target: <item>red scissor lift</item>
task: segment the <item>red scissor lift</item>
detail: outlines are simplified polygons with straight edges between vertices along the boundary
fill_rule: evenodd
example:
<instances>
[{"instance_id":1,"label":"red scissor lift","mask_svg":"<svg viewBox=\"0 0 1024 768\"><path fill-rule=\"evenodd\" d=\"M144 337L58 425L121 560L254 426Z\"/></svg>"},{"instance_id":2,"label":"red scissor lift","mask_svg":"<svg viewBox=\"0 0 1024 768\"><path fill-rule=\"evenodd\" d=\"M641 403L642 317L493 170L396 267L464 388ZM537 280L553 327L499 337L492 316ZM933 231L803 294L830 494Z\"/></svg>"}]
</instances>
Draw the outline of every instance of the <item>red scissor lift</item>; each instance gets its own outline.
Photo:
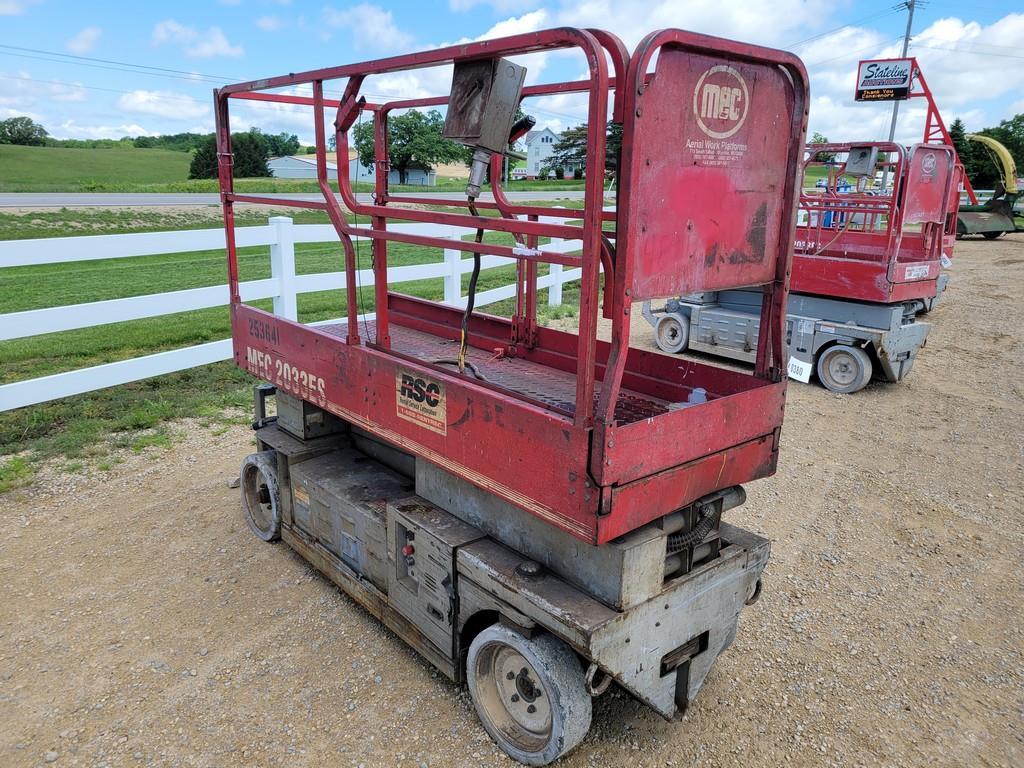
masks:
<instances>
[{"instance_id":1,"label":"red scissor lift","mask_svg":"<svg viewBox=\"0 0 1024 768\"><path fill-rule=\"evenodd\" d=\"M801 190L795 240L786 331L789 375L807 383L814 371L825 388L842 393L853 393L866 386L877 369L887 381L899 381L909 374L918 352L925 344L931 325L916 318L931 310L947 282L941 266L951 253L956 234L957 189L963 173L952 146L920 143L908 149L890 142L807 144L801 176L813 179L812 170L825 170L815 188ZM743 289L686 295L670 300L659 310L645 303L644 315L655 328L655 341L662 350L673 353L689 350L753 362L759 334L759 291ZM876 184L876 174L892 182L882 188Z\"/></svg>"},{"instance_id":2,"label":"red scissor lift","mask_svg":"<svg viewBox=\"0 0 1024 768\"><path fill-rule=\"evenodd\" d=\"M243 499L250 524L263 539L283 538L455 680L467 679L485 726L508 753L537 765L569 750L583 734L557 711L518 713L528 694L560 682L543 671L567 653L544 644L561 643L591 664L578 683L594 696L613 678L667 717L687 704L716 656L731 640L742 601L757 595L768 542L718 522L723 509L743 502L741 484L774 473L786 386L782 338L797 179L806 119L806 75L791 54L671 29L650 34L632 55L613 34L564 28L227 86L215 92L220 176L227 240L234 353L237 364L277 388L278 423L270 423L258 406L258 452L243 467ZM394 110L445 105L465 124L480 118L471 104L487 104L498 77L509 56L575 48L590 70L586 80L525 86L515 99L572 92L586 96L588 133L583 206L574 210L515 204L501 192L501 152L489 156L493 201L391 195L388 186L387 120ZM241 303L232 207L245 202L322 210L337 229L346 284L346 318L335 325L310 327ZM749 375L628 347L633 303L652 297L751 285L765 286L756 367ZM284 200L234 192L228 106L239 98L311 106L322 201ZM515 258L517 294L511 319L470 312L390 291L387 276L390 243L451 249L453 240L392 229L395 220L442 224L477 236L455 242L462 252ZM342 458L353 446L414 481L417 496L401 501L381 490L377 506L335 499L336 480L356 465L312 469ZM372 103L359 94L374 76L449 64L469 86L457 99L446 96ZM546 263L581 269L578 335L537 324L537 266ZM374 122L377 179L372 203L359 202L346 172L328 177L326 110L331 110L340 168L345 168L349 130L359 119ZM354 237L371 241L374 277L374 318L360 320ZM610 120L623 124L615 211L605 211L606 130ZM524 662L515 705L487 705L502 698L501 660L510 653ZM582 241L578 255L544 250L547 237ZM446 608L432 607L430 584L447 584ZM339 535L328 518L334 509L357 533ZM630 643L629 629L658 639L656 658L649 641ZM326 82L342 81L341 99L325 98ZM466 321L465 366L453 365ZM599 316L610 321L610 341L598 340ZM429 540L438 552L429 563L416 553ZM304 504L328 508L305 519ZM671 608L673 618L653 621L654 612ZM639 543L653 560L636 560Z\"/></svg>"},{"instance_id":3,"label":"red scissor lift","mask_svg":"<svg viewBox=\"0 0 1024 768\"><path fill-rule=\"evenodd\" d=\"M809 144L805 152L804 175L814 168L826 168L824 187L802 190L796 237L791 288L792 292L887 304L934 298L939 291L942 258L955 240L955 216L958 203L957 181L962 177L952 146L920 144L907 148L897 144L880 142L867 144ZM866 156L869 162L858 161L866 171L849 191L840 186L857 156ZM892 181L884 190L871 185L877 172Z\"/></svg>"}]
</instances>

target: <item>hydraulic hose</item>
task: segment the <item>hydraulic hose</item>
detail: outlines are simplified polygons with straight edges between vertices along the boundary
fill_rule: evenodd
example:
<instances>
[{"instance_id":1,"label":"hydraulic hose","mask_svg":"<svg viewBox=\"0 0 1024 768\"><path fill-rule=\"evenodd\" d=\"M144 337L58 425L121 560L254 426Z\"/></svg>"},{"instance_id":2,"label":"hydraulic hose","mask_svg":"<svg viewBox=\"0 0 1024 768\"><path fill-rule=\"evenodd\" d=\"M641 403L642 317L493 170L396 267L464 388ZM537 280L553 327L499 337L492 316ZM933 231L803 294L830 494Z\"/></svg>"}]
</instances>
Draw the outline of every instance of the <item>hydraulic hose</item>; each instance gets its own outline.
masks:
<instances>
[{"instance_id":1,"label":"hydraulic hose","mask_svg":"<svg viewBox=\"0 0 1024 768\"><path fill-rule=\"evenodd\" d=\"M666 554L671 555L692 548L701 542L716 526L721 516L722 505L717 503L710 503L700 508L698 521L690 531L673 533L668 536Z\"/></svg>"}]
</instances>

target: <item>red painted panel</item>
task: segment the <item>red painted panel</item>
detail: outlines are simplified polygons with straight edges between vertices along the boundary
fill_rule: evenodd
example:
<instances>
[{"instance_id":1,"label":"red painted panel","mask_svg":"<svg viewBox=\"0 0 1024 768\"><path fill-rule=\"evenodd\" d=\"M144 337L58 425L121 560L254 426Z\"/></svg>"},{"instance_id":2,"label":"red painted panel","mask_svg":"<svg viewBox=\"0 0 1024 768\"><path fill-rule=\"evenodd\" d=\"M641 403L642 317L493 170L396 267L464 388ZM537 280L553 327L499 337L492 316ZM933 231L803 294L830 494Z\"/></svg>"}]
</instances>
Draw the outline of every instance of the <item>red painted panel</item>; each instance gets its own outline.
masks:
<instances>
[{"instance_id":1,"label":"red painted panel","mask_svg":"<svg viewBox=\"0 0 1024 768\"><path fill-rule=\"evenodd\" d=\"M777 247L782 218L791 211L784 197L793 106L792 86L777 66L709 56L666 47L660 51L655 74L639 98L634 153L642 181L630 211L637 223L631 234L637 238L633 285L633 300L768 283L775 277L776 259L786 257Z\"/></svg>"},{"instance_id":2,"label":"red painted panel","mask_svg":"<svg viewBox=\"0 0 1024 768\"><path fill-rule=\"evenodd\" d=\"M688 462L718 452L730 452L736 446L771 434L782 425L786 385L784 381L745 392L712 399L705 403L671 411L648 420L617 427L610 445L604 447L601 470L594 468L595 477L601 485L614 485L629 482L659 471L665 467ZM750 479L758 475L751 470L745 479ZM735 467L738 473L744 468L742 464Z\"/></svg>"},{"instance_id":3,"label":"red painted panel","mask_svg":"<svg viewBox=\"0 0 1024 768\"><path fill-rule=\"evenodd\" d=\"M677 509L715 490L746 482L751 479L770 476L775 472L777 453L772 436L736 447L730 451L716 454L698 460L616 488L611 491L612 505L616 515L599 519L598 542L604 543L660 517L650 502L654 499L672 509Z\"/></svg>"},{"instance_id":4,"label":"red painted panel","mask_svg":"<svg viewBox=\"0 0 1024 768\"><path fill-rule=\"evenodd\" d=\"M372 348L345 344L341 339L245 305L234 305L232 315L235 360L240 367L296 396L308 400L397 446L440 466L584 540L594 541L599 497L597 490L585 487L589 432L574 428L570 420L502 394L476 387L465 377L447 376ZM405 371L443 387L443 408L428 411L419 418L402 409L398 377Z\"/></svg>"},{"instance_id":5,"label":"red painted panel","mask_svg":"<svg viewBox=\"0 0 1024 768\"><path fill-rule=\"evenodd\" d=\"M948 201L954 174L955 159L954 148L947 146L916 145L911 151L908 163L906 190L903 203L903 219L905 224L945 223L948 206Z\"/></svg>"}]
</instances>

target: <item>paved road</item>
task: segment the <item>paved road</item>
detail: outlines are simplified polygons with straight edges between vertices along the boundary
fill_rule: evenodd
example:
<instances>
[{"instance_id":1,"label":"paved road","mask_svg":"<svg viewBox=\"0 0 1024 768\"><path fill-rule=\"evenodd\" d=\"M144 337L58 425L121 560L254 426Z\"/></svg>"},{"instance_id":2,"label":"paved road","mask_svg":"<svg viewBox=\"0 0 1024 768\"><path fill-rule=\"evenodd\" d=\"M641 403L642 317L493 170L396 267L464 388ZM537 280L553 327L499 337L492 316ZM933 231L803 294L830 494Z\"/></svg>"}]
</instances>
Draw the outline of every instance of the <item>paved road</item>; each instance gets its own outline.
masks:
<instances>
[{"instance_id":1,"label":"paved road","mask_svg":"<svg viewBox=\"0 0 1024 768\"><path fill-rule=\"evenodd\" d=\"M219 203L219 195L202 193L0 193L0 208L13 208L85 207L214 205ZM507 193L508 199L520 201L532 200L583 199L585 193L581 190L547 191L536 190L532 191L515 191ZM322 199L319 194L279 194L265 193L260 196L275 198L292 198L310 200ZM453 192L428 193L440 199L464 199L463 195ZM370 194L361 193L357 195L360 202L371 202ZM484 194L481 199L491 199L489 194Z\"/></svg>"}]
</instances>

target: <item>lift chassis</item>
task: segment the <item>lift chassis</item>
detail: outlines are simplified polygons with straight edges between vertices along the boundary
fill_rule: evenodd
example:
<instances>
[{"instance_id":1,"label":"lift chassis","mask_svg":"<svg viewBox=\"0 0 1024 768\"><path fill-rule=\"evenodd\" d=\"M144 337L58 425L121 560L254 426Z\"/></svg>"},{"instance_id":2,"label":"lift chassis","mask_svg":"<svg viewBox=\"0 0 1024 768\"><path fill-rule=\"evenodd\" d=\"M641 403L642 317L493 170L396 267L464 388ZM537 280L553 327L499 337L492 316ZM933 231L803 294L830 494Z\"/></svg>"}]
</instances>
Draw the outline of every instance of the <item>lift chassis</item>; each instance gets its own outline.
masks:
<instances>
[{"instance_id":1,"label":"lift chassis","mask_svg":"<svg viewBox=\"0 0 1024 768\"><path fill-rule=\"evenodd\" d=\"M235 363L266 383L256 391L256 452L245 459L241 474L242 510L257 537L287 543L454 681L465 681L484 728L510 757L543 766L577 746L590 728L591 700L615 682L668 719L687 708L717 657L733 641L741 608L758 599L769 541L722 521L722 515L746 500L742 485L775 473L785 400L784 321L808 94L805 68L792 54L671 29L651 32L632 54L607 31L561 28L227 86L215 92L220 185L225 221ZM310 325L244 303L232 209L236 203L287 205L324 211L338 236L345 295L344 318ZM629 345L632 304L647 298L759 285L760 327L752 373L678 361ZM501 191L501 166L510 146L533 122L515 115L522 99L563 93L585 94L587 145L583 207L566 209L514 204ZM312 107L320 200L270 199L234 191L228 105L246 99ZM473 150L465 200L392 195L388 189L390 112L446 105L444 136ZM408 246L471 253L472 273L464 307L389 291L388 255ZM328 178L326 110L331 109L338 156L347 156L349 130L362 118L374 125L376 180L372 203L359 202L346 172ZM579 269L579 333L543 327L537 320L537 285L542 263ZM375 104L360 95L365 79L414 69L452 67L450 94ZM509 318L473 312L477 273L494 256L516 263L515 301ZM557 49L582 56L590 75L581 81L524 85L527 71L509 58ZM614 210L607 210L603 182L611 123L621 125ZM363 308L360 282L372 275L372 313ZM325 81L343 81L341 99L325 99ZM577 253L546 247L554 239L580 242ZM370 243L370 270L360 269L359 241ZM601 315L611 321L608 341L597 337ZM478 199L489 168L491 199ZM337 286L342 274L311 276Z\"/></svg>"},{"instance_id":2,"label":"lift chassis","mask_svg":"<svg viewBox=\"0 0 1024 768\"><path fill-rule=\"evenodd\" d=\"M256 453L246 459L241 476L244 511L255 534L270 541L279 537L454 681L483 687L473 665L493 663L474 654L474 645L494 633L514 643L552 636L587 662L586 669L561 691L559 680L576 659L533 657L528 641L515 651L520 657L505 695L527 724L538 715L533 731L502 743L507 752L524 762L539 765L573 747L589 727L590 700L614 681L668 719L685 709L700 689L716 657L732 643L742 607L757 600L769 554L768 540L724 523L694 539L688 548L675 551L669 542L709 508L716 518L745 500L739 486L710 494L658 523L649 524L603 546L588 545L430 463L380 442L364 431L340 421L313 405L263 385L256 394ZM266 402L274 394L278 416L266 417ZM559 700L542 703L542 689Z\"/></svg>"}]
</instances>

